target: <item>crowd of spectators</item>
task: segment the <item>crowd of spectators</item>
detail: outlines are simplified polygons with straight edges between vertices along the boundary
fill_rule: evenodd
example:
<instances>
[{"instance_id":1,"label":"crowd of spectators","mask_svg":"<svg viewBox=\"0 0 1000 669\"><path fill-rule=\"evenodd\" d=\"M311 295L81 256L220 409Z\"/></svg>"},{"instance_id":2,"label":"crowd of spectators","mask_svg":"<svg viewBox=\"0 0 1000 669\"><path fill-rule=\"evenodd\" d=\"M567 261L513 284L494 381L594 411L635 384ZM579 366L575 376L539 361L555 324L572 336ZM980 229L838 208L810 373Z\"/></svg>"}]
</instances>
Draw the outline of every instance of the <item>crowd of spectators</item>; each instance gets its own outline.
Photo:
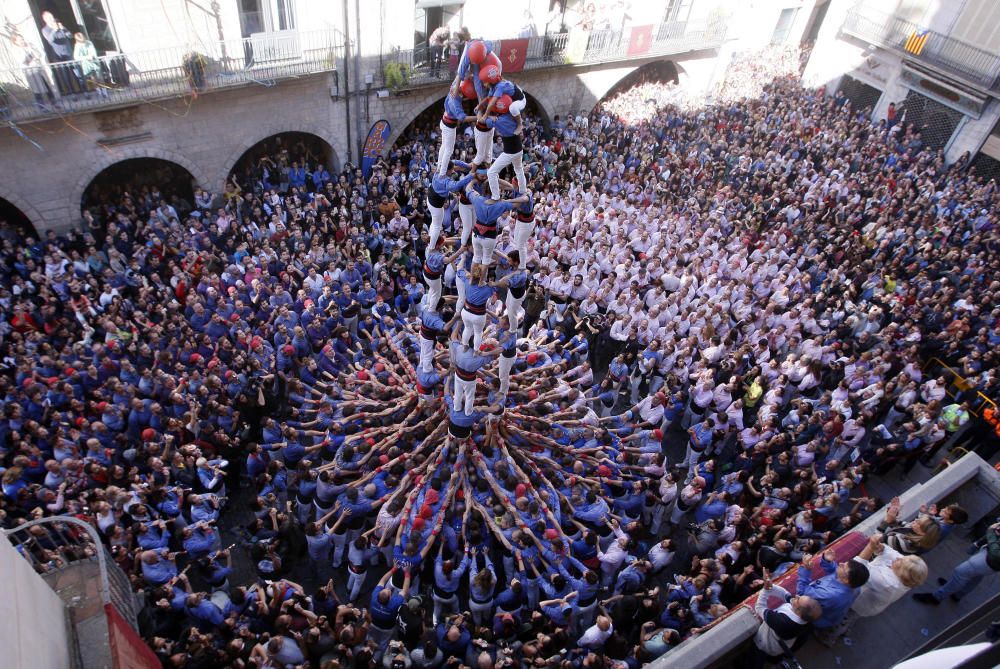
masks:
<instances>
[{"instance_id":1,"label":"crowd of spectators","mask_svg":"<svg viewBox=\"0 0 1000 669\"><path fill-rule=\"evenodd\" d=\"M961 508L929 509L907 524L890 504L883 538L874 538L861 559L833 564L826 545L881 507L865 483L927 462L970 421L968 399L977 391L996 397L1000 325L996 187L923 145L919 129L877 119L847 102L756 71L759 95L694 109L659 104L648 114L649 84L547 128L525 121L526 168L537 206L526 262L531 275L510 392L499 398L493 383L482 387L470 450L448 448L442 401L418 398L415 371L428 217L425 198L437 136L420 128L365 176L350 165L337 174L291 148L234 179L224 194L196 191L189 211L179 211L151 189L138 198L126 193L87 212L82 230L33 240L3 227L1 460L3 526L53 514L71 514L91 522L145 601L141 631L167 667L635 667L659 657L759 589L781 596L771 580L801 561L830 574L813 582L801 568L797 600L763 612L758 659L780 655L813 630L830 644L859 616L874 615L927 575L919 557L965 518ZM240 489L250 487L252 518L239 545L224 547L219 535ZM69 558L65 548L42 537L21 547L50 569ZM962 371L968 386L949 398L948 379L921 371L932 356ZM304 560L313 563L317 582L305 586L286 577ZM235 582L233 554L246 552L254 576ZM458 155L472 157L471 136L460 137ZM514 270L498 255L497 280ZM460 258L443 274L452 287ZM446 235L461 226L449 209ZM505 229L496 250L512 249Z\"/></svg>"}]
</instances>

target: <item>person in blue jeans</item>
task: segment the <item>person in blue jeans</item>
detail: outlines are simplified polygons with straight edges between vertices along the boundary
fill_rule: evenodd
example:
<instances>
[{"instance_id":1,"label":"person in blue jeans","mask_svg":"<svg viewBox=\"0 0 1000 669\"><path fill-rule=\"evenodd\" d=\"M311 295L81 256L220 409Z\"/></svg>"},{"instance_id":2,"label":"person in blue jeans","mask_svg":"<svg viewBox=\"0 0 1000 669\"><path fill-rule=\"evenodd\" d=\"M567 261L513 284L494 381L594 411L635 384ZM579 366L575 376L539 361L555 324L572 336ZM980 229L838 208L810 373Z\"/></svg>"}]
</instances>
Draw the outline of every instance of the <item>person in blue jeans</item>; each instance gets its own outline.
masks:
<instances>
[{"instance_id":1,"label":"person in blue jeans","mask_svg":"<svg viewBox=\"0 0 1000 669\"><path fill-rule=\"evenodd\" d=\"M932 593L917 593L913 595L915 600L924 604L937 605L949 596L956 603L977 587L984 577L1000 572L1000 521L988 527L983 545L970 557L956 567L949 579L939 579L940 587Z\"/></svg>"}]
</instances>

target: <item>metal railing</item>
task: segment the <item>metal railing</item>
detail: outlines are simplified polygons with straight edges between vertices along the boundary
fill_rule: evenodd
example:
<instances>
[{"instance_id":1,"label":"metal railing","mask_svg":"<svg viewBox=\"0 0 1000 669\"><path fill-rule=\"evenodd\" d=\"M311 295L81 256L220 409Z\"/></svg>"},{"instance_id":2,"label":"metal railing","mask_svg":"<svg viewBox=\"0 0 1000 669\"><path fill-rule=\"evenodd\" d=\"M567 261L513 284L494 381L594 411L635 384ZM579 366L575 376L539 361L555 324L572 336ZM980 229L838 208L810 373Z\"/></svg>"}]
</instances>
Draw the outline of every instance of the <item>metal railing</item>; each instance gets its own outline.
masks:
<instances>
[{"instance_id":1,"label":"metal railing","mask_svg":"<svg viewBox=\"0 0 1000 669\"><path fill-rule=\"evenodd\" d=\"M900 17L861 7L854 7L849 11L840 31L870 43L900 52L910 59L933 66L985 89L995 91L1000 90L1000 56L944 34L928 30L926 41L916 54L905 49L906 41L914 34L921 34L926 30L917 24Z\"/></svg>"},{"instance_id":2,"label":"metal railing","mask_svg":"<svg viewBox=\"0 0 1000 669\"><path fill-rule=\"evenodd\" d=\"M968 402L970 413L979 417L982 411L988 408L996 410L997 406L995 401L977 389L975 383L966 378L958 371L948 365L937 357L932 357L923 365L922 369L929 374L933 373L945 376L947 382L946 393L952 400L958 400L960 393L963 400Z\"/></svg>"},{"instance_id":3,"label":"metal railing","mask_svg":"<svg viewBox=\"0 0 1000 669\"><path fill-rule=\"evenodd\" d=\"M286 31L256 35L246 38L205 43L193 48L181 47L108 55L92 60L71 61L16 69L0 70L0 121L20 121L188 95L197 95L202 92L250 84L270 86L277 80L335 70L343 56L343 37L336 29L308 32Z\"/></svg>"},{"instance_id":4,"label":"metal railing","mask_svg":"<svg viewBox=\"0 0 1000 669\"><path fill-rule=\"evenodd\" d=\"M31 563L36 572L45 577L57 574L61 571L85 564L97 564L99 576L97 589L103 604L113 604L118 611L133 627L137 626L137 608L128 578L106 550L96 529L88 523L72 516L55 516L30 521L5 532L6 537L20 554Z\"/></svg>"},{"instance_id":5,"label":"metal railing","mask_svg":"<svg viewBox=\"0 0 1000 669\"><path fill-rule=\"evenodd\" d=\"M632 27L622 31L608 30L594 31L584 34L562 33L529 37L523 71L573 64L588 64L674 54L695 50L717 48L725 40L728 22L724 16L718 16L707 21L697 22L667 22L653 27L651 43L648 50L633 55L629 54ZM446 58L436 75L432 73L428 48L421 47L416 49L398 49L389 54L388 61L402 68L403 78L394 85L387 80L383 70L383 85L398 88L414 87L450 80ZM502 47L502 40L495 41L497 51Z\"/></svg>"}]
</instances>

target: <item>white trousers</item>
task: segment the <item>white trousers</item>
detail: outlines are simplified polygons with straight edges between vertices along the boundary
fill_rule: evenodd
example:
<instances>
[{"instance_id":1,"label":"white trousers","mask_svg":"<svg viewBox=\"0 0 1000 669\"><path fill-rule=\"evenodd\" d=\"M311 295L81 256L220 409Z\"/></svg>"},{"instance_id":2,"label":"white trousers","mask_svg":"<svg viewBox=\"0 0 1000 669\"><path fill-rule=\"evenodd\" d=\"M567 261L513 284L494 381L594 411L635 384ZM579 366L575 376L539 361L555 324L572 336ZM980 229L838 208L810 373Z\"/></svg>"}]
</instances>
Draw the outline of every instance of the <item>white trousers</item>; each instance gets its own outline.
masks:
<instances>
[{"instance_id":1,"label":"white trousers","mask_svg":"<svg viewBox=\"0 0 1000 669\"><path fill-rule=\"evenodd\" d=\"M486 320L486 314L475 315L463 308L461 315L464 326L462 336L462 342L468 345L471 339L473 348L478 351L482 343L483 336Z\"/></svg>"},{"instance_id":2,"label":"white trousers","mask_svg":"<svg viewBox=\"0 0 1000 669\"><path fill-rule=\"evenodd\" d=\"M455 284L457 295L457 299L455 309L457 313L463 313L464 303L465 305L466 294L465 283L456 276Z\"/></svg>"},{"instance_id":3,"label":"white trousers","mask_svg":"<svg viewBox=\"0 0 1000 669\"><path fill-rule=\"evenodd\" d=\"M420 351L419 356L419 367L421 371L430 372L433 368L433 360L434 342L420 335L419 340L419 347Z\"/></svg>"},{"instance_id":4,"label":"white trousers","mask_svg":"<svg viewBox=\"0 0 1000 669\"><path fill-rule=\"evenodd\" d=\"M473 381L466 381L460 378L456 374L454 379L455 389L454 405L455 409L466 414L472 414L474 407L476 383Z\"/></svg>"},{"instance_id":5,"label":"white trousers","mask_svg":"<svg viewBox=\"0 0 1000 669\"><path fill-rule=\"evenodd\" d=\"M468 244L476 221L474 207L460 202L458 209L460 218L462 222L462 232L461 241L462 245Z\"/></svg>"},{"instance_id":6,"label":"white trousers","mask_svg":"<svg viewBox=\"0 0 1000 669\"><path fill-rule=\"evenodd\" d=\"M512 245L518 251L520 258L520 269L526 268L527 254L527 242L532 236L536 227L535 221L527 222L522 222L517 220L514 227L514 231L512 237Z\"/></svg>"},{"instance_id":7,"label":"white trousers","mask_svg":"<svg viewBox=\"0 0 1000 669\"><path fill-rule=\"evenodd\" d=\"M493 256L497 241L497 237L489 237L473 234L472 238L473 252L473 263L488 265L492 263Z\"/></svg>"},{"instance_id":8,"label":"white trousers","mask_svg":"<svg viewBox=\"0 0 1000 669\"><path fill-rule=\"evenodd\" d=\"M480 166L490 163L493 159L493 152L494 128L487 131L482 131L474 127L474 134L476 150L476 155L473 162Z\"/></svg>"},{"instance_id":9,"label":"white trousers","mask_svg":"<svg viewBox=\"0 0 1000 669\"><path fill-rule=\"evenodd\" d=\"M515 297L509 288L508 288L505 300L506 313L512 330L517 331L521 322L523 315L522 305L525 298L526 293L519 298Z\"/></svg>"},{"instance_id":10,"label":"white trousers","mask_svg":"<svg viewBox=\"0 0 1000 669\"><path fill-rule=\"evenodd\" d=\"M502 355L499 359L499 374L500 384L499 393L502 397L506 397L508 393L510 384L510 372L516 360L516 355L512 357L507 357Z\"/></svg>"},{"instance_id":11,"label":"white trousers","mask_svg":"<svg viewBox=\"0 0 1000 669\"><path fill-rule=\"evenodd\" d=\"M432 310L436 310L439 301L442 293L442 282L441 278L431 279L425 276L424 278L428 285L428 291L425 297L425 308Z\"/></svg>"},{"instance_id":12,"label":"white trousers","mask_svg":"<svg viewBox=\"0 0 1000 669\"><path fill-rule=\"evenodd\" d=\"M491 194L491 199L496 200L500 200L499 174L507 166L512 164L517 178L517 187L519 191L524 192L527 186L523 165L523 151L520 151L515 154L503 153L492 163L487 173Z\"/></svg>"},{"instance_id":13,"label":"white trousers","mask_svg":"<svg viewBox=\"0 0 1000 669\"><path fill-rule=\"evenodd\" d=\"M443 121L439 121L439 128L441 132L441 146L439 150L437 166L437 174L443 176L447 171L455 147L457 134L457 128L448 127Z\"/></svg>"},{"instance_id":14,"label":"white trousers","mask_svg":"<svg viewBox=\"0 0 1000 669\"><path fill-rule=\"evenodd\" d=\"M431 216L431 222L429 228L429 241L425 253L425 257L436 248L437 242L442 233L445 210L443 207L434 207L428 200L427 206Z\"/></svg>"}]
</instances>

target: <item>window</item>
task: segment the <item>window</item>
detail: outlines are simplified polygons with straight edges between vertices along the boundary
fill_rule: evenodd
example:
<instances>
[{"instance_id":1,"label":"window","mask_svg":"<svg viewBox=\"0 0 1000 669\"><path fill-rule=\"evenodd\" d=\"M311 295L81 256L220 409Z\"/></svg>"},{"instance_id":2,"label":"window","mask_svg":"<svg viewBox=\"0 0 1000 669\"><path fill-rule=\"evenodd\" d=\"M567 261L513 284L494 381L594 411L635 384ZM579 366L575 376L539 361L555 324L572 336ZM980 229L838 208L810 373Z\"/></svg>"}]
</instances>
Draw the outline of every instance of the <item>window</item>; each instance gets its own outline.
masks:
<instances>
[{"instance_id":1,"label":"window","mask_svg":"<svg viewBox=\"0 0 1000 669\"><path fill-rule=\"evenodd\" d=\"M242 36L247 37L260 33L294 30L296 25L295 0L239 0L239 11Z\"/></svg>"},{"instance_id":2,"label":"window","mask_svg":"<svg viewBox=\"0 0 1000 669\"><path fill-rule=\"evenodd\" d=\"M98 54L102 56L118 50L115 34L103 0L32 0L29 4L43 43L49 62L59 62L70 59L53 40L53 31L63 30L57 27L61 25L70 33L81 32L94 46Z\"/></svg>"},{"instance_id":3,"label":"window","mask_svg":"<svg viewBox=\"0 0 1000 669\"><path fill-rule=\"evenodd\" d=\"M664 23L675 22L686 22L689 17L692 5L692 0L668 0L664 17Z\"/></svg>"},{"instance_id":4,"label":"window","mask_svg":"<svg viewBox=\"0 0 1000 669\"><path fill-rule=\"evenodd\" d=\"M779 44L784 43L788 40L789 34L800 8L787 8L782 10L772 35L771 44Z\"/></svg>"}]
</instances>

